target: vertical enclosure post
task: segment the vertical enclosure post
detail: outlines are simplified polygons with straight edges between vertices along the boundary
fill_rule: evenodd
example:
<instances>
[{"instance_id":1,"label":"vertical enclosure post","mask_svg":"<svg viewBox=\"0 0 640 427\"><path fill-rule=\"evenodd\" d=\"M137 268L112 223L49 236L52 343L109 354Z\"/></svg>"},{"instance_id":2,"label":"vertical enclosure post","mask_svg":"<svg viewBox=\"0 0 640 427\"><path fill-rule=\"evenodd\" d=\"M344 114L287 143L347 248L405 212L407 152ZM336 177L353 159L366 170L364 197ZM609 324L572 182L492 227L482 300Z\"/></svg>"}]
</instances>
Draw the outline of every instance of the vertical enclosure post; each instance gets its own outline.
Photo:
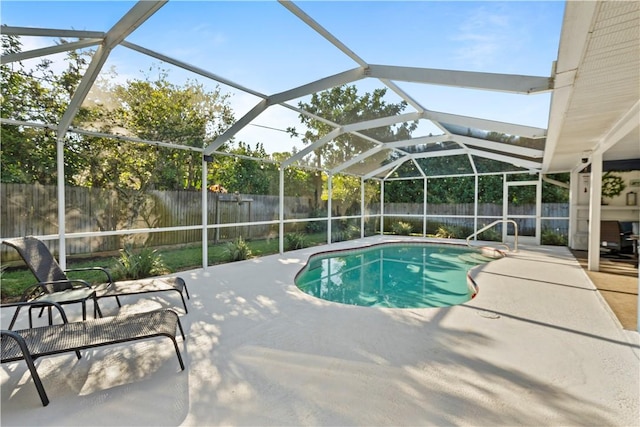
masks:
<instances>
[{"instance_id":1,"label":"vertical enclosure post","mask_svg":"<svg viewBox=\"0 0 640 427\"><path fill-rule=\"evenodd\" d=\"M59 253L59 262L60 266L63 270L66 269L66 212L65 189L64 151L64 135L57 138L57 145L56 147L57 153L56 157L57 161L57 174L58 214Z\"/></svg>"},{"instance_id":2,"label":"vertical enclosure post","mask_svg":"<svg viewBox=\"0 0 640 427\"><path fill-rule=\"evenodd\" d=\"M423 179L423 231L422 233L423 237L426 237L427 221L427 179L426 175Z\"/></svg>"},{"instance_id":3,"label":"vertical enclosure post","mask_svg":"<svg viewBox=\"0 0 640 427\"><path fill-rule=\"evenodd\" d=\"M328 173L328 201L327 205L328 209L327 226L327 240L329 244L333 243L331 238L332 234L332 175Z\"/></svg>"},{"instance_id":4,"label":"vertical enclosure post","mask_svg":"<svg viewBox=\"0 0 640 427\"><path fill-rule=\"evenodd\" d=\"M279 173L279 209L278 213L279 217L279 253L282 254L284 253L284 170L282 166L280 166Z\"/></svg>"},{"instance_id":5,"label":"vertical enclosure post","mask_svg":"<svg viewBox=\"0 0 640 427\"><path fill-rule=\"evenodd\" d=\"M474 175L475 186L474 184L474 226L473 224L474 234L478 229L478 198L479 190L478 192L479 182L479 178L476 172ZM474 240L477 240L477 235L474 235Z\"/></svg>"},{"instance_id":6,"label":"vertical enclosure post","mask_svg":"<svg viewBox=\"0 0 640 427\"><path fill-rule=\"evenodd\" d=\"M361 203L360 222L361 238L365 238L364 226L365 228L365 181L363 177L361 179Z\"/></svg>"},{"instance_id":7,"label":"vertical enclosure post","mask_svg":"<svg viewBox=\"0 0 640 427\"><path fill-rule=\"evenodd\" d=\"M380 182L380 235L384 235L384 180L383 180L381 181Z\"/></svg>"},{"instance_id":8,"label":"vertical enclosure post","mask_svg":"<svg viewBox=\"0 0 640 427\"><path fill-rule=\"evenodd\" d=\"M202 164L202 235L202 267L207 269L208 265L208 188L207 183L208 167L208 163L203 157Z\"/></svg>"}]
</instances>

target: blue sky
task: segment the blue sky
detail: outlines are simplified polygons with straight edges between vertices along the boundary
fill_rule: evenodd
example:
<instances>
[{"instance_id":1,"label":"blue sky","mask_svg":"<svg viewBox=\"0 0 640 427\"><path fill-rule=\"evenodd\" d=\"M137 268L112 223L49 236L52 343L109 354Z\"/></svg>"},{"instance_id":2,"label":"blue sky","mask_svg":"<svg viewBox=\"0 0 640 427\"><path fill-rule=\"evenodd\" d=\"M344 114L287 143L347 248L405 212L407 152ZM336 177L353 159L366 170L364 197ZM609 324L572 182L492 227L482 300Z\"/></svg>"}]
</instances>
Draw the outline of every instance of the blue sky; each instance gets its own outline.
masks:
<instances>
[{"instance_id":1,"label":"blue sky","mask_svg":"<svg viewBox=\"0 0 640 427\"><path fill-rule=\"evenodd\" d=\"M498 73L548 76L557 53L565 2L492 2L430 1L391 2L379 1L302 1L295 4L368 63ZM126 39L132 42L207 70L262 93L272 94L356 67L355 63L277 2L170 1ZM397 83L427 109L541 127L547 127L549 95L517 95L404 83ZM106 31L136 3L121 1L99 2L61 2L1 1L1 23L7 25ZM160 62L119 46L112 53L104 69L114 67L120 80L143 77L140 71ZM272 131L256 126L249 126L236 137L250 143L263 142L268 151L290 151L292 143L299 148L304 145L281 132ZM272 107L256 119L253 123L281 129L299 123L297 115L281 107ZM238 119L259 101L256 97L222 85L222 91L232 93L231 104ZM170 72L170 78L180 85L186 78L197 79L212 88L216 84L206 79L162 63ZM368 79L355 83L361 93L383 86L378 80ZM53 41L40 38L24 39L26 49L51 45ZM388 102L398 102L399 98L388 91ZM61 55L50 58L59 62Z\"/></svg>"}]
</instances>

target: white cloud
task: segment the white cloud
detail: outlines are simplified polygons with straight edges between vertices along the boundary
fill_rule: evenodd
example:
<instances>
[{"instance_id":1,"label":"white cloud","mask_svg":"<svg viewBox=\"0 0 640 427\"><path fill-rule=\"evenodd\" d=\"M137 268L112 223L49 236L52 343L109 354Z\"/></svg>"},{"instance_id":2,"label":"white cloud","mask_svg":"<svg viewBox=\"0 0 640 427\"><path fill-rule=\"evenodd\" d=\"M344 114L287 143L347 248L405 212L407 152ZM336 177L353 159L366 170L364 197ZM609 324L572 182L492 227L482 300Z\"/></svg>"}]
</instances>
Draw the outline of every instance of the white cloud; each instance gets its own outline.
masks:
<instances>
[{"instance_id":1,"label":"white cloud","mask_svg":"<svg viewBox=\"0 0 640 427\"><path fill-rule=\"evenodd\" d=\"M460 64L464 64L465 68L486 69L501 62L504 58L503 54L511 49L515 35L512 22L509 16L497 6L492 5L492 9L483 6L473 10L459 26L456 33L451 38L459 47L454 50L454 60Z\"/></svg>"}]
</instances>

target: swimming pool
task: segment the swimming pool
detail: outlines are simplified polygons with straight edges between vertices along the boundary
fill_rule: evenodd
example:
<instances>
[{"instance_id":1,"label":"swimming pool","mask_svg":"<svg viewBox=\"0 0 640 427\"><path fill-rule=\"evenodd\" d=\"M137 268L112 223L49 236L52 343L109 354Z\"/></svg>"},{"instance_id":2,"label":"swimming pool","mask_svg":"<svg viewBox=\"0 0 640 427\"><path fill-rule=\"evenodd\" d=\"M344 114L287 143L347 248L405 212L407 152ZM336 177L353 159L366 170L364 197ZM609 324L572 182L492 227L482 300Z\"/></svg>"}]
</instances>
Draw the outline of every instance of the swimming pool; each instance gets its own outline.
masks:
<instances>
[{"instance_id":1,"label":"swimming pool","mask_svg":"<svg viewBox=\"0 0 640 427\"><path fill-rule=\"evenodd\" d=\"M295 282L297 287L306 293L322 299L351 305L402 308L416 308L449 306L464 303L474 297L478 289L467 273L471 268L488 262L503 255L500 251L488 248L482 249L450 244L412 243L386 243L360 248L320 253L311 256L303 269L296 275Z\"/></svg>"}]
</instances>

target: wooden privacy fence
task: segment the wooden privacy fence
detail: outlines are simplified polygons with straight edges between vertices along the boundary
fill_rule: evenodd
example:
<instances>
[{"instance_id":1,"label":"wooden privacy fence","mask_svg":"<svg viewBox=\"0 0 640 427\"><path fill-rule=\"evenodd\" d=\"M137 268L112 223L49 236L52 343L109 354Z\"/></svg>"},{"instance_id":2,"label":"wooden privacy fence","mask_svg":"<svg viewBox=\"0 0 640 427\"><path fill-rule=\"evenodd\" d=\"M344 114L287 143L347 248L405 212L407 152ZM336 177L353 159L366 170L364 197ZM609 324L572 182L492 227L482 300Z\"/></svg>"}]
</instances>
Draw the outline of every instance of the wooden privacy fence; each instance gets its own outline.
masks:
<instances>
[{"instance_id":1,"label":"wooden privacy fence","mask_svg":"<svg viewBox=\"0 0 640 427\"><path fill-rule=\"evenodd\" d=\"M66 232L71 233L185 226L197 226L202 224L202 193L198 191L152 191L144 193L138 191L118 192L114 190L79 187L65 187ZM209 241L225 241L241 236L248 239L274 237L278 234L278 224L242 225L246 223L279 220L279 197L270 195L222 194L208 192L207 197L207 221L208 225L242 224L208 231ZM0 235L4 238L32 235L47 235L58 234L57 187L34 184L4 184L0 185ZM175 245L201 242L201 229L124 235L71 238L67 240L67 252L69 255L118 251L126 243L153 246ZM426 207L430 222L452 225L473 225L473 219L456 216L473 216L474 203L459 204L431 204ZM401 219L401 215L423 215L423 203L385 203L385 228ZM305 197L285 197L284 210L285 219L303 219L311 216L311 201ZM568 203L558 204L543 204L543 217L568 218ZM478 216L502 216L502 204L479 204ZM543 219L543 227L555 229L566 233L568 220ZM524 214L535 211L529 204L521 207L514 207L513 214ZM16 255L2 246L0 256L8 261ZM372 204L366 207L367 214L377 215L380 205ZM422 230L420 218L410 218L416 224L415 231Z\"/></svg>"},{"instance_id":2,"label":"wooden privacy fence","mask_svg":"<svg viewBox=\"0 0 640 427\"><path fill-rule=\"evenodd\" d=\"M202 224L202 193L198 191L182 191L118 192L114 190L79 187L65 187L66 232L71 233L186 226L197 226ZM4 238L32 235L45 235L58 234L57 187L34 184L4 184L0 185L0 235ZM279 213L279 196L261 195L225 194L208 192L207 197L207 223L211 225L256 222L277 220ZM134 243L138 245L159 246L201 242L201 229L128 235L104 236L73 238L67 239L67 254L80 254L117 251L126 243ZM209 230L209 240L229 240L241 235L246 238L261 238L277 232L277 225L266 225L223 227L218 230ZM309 218L310 200L304 197L285 197L285 219ZM13 259L16 255L5 247L0 248L3 261Z\"/></svg>"}]
</instances>

